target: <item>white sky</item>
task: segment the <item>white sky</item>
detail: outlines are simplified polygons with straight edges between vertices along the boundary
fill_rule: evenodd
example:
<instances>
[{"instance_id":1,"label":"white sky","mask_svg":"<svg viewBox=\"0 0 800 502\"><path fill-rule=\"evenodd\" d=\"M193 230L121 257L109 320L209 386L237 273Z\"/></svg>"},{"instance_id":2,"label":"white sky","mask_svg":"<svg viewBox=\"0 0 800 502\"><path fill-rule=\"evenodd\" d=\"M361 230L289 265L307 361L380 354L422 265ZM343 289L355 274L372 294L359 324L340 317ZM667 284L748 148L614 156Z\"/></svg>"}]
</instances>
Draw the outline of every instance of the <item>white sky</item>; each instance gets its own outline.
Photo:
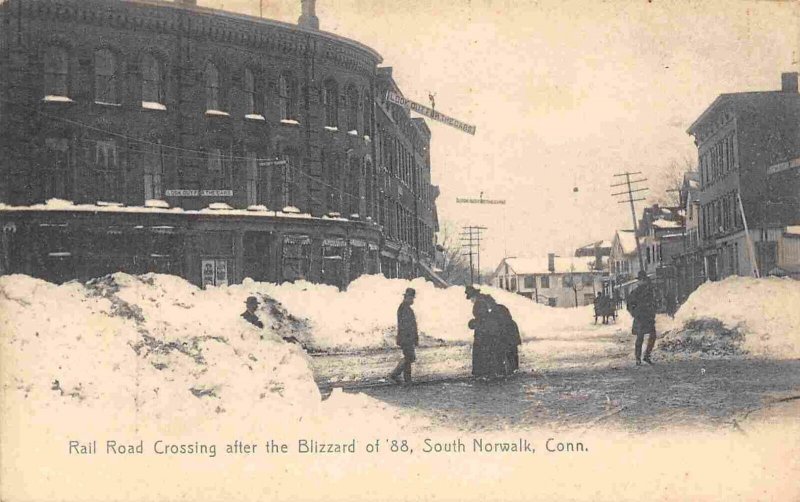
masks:
<instances>
[{"instance_id":1,"label":"white sky","mask_svg":"<svg viewBox=\"0 0 800 502\"><path fill-rule=\"evenodd\" d=\"M549 251L566 254L593 240L611 239L615 228L630 228L630 209L611 198L613 174L624 170L643 171L651 181L672 161L695 157L696 151L685 130L721 92L780 89L780 72L800 70L800 2L746 1L610 1L542 0L317 0L321 29L360 41L381 53L406 97L426 104L429 90L436 93L437 110L478 126L474 137L431 120L433 180L443 192L438 201L440 223L479 224L489 227L481 261L484 269L493 268L503 256L543 255ZM263 0L265 17L294 23L300 13L300 0ZM200 0L200 5L258 15L259 0ZM456 205L456 197L478 195L482 190L486 198L507 198L507 206Z\"/></svg>"}]
</instances>

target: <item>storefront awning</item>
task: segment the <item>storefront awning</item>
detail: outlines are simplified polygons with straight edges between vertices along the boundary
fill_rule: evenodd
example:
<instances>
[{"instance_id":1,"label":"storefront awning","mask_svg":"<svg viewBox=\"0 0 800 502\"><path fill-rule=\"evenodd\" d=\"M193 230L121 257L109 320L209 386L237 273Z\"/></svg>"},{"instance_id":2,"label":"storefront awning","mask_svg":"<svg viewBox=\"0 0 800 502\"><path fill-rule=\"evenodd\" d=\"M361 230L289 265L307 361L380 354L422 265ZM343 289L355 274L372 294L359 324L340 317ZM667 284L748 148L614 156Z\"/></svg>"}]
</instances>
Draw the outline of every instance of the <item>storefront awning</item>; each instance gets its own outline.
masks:
<instances>
[{"instance_id":1,"label":"storefront awning","mask_svg":"<svg viewBox=\"0 0 800 502\"><path fill-rule=\"evenodd\" d=\"M366 246L366 242L362 240L358 239L351 239L350 241L350 245L354 247L364 247Z\"/></svg>"}]
</instances>

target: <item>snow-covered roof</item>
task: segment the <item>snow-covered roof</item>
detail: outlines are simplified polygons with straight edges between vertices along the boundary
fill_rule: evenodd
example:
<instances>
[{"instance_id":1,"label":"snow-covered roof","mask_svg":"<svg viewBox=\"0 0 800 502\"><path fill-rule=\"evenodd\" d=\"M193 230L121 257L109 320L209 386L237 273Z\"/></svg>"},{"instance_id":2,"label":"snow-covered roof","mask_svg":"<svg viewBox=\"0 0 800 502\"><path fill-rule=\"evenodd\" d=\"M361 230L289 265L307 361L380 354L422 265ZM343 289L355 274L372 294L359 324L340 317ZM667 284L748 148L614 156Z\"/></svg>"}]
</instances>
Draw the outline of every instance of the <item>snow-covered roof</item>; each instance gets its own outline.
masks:
<instances>
[{"instance_id":1,"label":"snow-covered roof","mask_svg":"<svg viewBox=\"0 0 800 502\"><path fill-rule=\"evenodd\" d=\"M662 219L658 219L652 222L652 226L659 228L680 228L681 226L679 222L668 220Z\"/></svg>"},{"instance_id":2,"label":"snow-covered roof","mask_svg":"<svg viewBox=\"0 0 800 502\"><path fill-rule=\"evenodd\" d=\"M548 267L548 256L542 257L529 257L507 258L505 260L506 264L517 274L536 274L559 273L584 273L597 272L594 269L595 258L591 257L555 257L555 271L551 272Z\"/></svg>"},{"instance_id":3,"label":"snow-covered roof","mask_svg":"<svg viewBox=\"0 0 800 502\"><path fill-rule=\"evenodd\" d=\"M788 235L796 236L800 236L800 225L796 225L792 226L788 226L785 231L784 233Z\"/></svg>"},{"instance_id":4,"label":"snow-covered roof","mask_svg":"<svg viewBox=\"0 0 800 502\"><path fill-rule=\"evenodd\" d=\"M187 214L221 215L230 216L265 216L287 218L319 219L313 217L307 213L293 212L289 206L282 211L260 210L246 209L227 209L227 204L212 203L206 208L199 210L185 210L181 208L174 208L164 207L160 204L154 204L152 200L145 206L127 206L106 203L100 204L75 204L71 201L58 199L49 199L46 203L27 206L12 206L0 203L0 211L60 211L93 212L138 213ZM333 218L324 216L320 219L348 221L346 218Z\"/></svg>"},{"instance_id":5,"label":"snow-covered roof","mask_svg":"<svg viewBox=\"0 0 800 502\"><path fill-rule=\"evenodd\" d=\"M617 232L617 236L624 254L626 255L636 253L637 249L636 241L634 233L631 231L622 230Z\"/></svg>"}]
</instances>

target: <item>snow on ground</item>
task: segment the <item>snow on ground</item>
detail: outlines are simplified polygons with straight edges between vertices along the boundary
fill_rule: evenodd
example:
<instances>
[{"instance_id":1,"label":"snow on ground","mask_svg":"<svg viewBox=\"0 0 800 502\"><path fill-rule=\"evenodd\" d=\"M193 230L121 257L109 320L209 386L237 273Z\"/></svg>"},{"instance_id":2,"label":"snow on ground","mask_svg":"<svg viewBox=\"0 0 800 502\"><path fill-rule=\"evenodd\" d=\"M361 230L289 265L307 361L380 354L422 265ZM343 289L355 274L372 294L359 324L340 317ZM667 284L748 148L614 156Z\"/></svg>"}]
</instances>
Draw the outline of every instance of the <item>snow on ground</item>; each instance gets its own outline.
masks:
<instances>
[{"instance_id":1,"label":"snow on ground","mask_svg":"<svg viewBox=\"0 0 800 502\"><path fill-rule=\"evenodd\" d=\"M376 423L391 424L393 430L407 422L401 412L369 398L337 394L322 402L305 352L295 344L284 342L268 321L264 333L240 318L247 291L236 287L201 290L179 278L163 275L135 276L116 274L84 285L73 282L59 286L21 275L0 277L0 349L2 353L0 416L28 431L65 424L92 423L95 430L125 432L168 431L173 434L258 431L266 427L288 433L311 422L318 431L339 430L342 417L358 421L358 417L379 417ZM265 322L270 315L262 311ZM12 426L4 430L21 430Z\"/></svg>"},{"instance_id":2,"label":"snow on ground","mask_svg":"<svg viewBox=\"0 0 800 502\"><path fill-rule=\"evenodd\" d=\"M674 325L685 328L704 319L719 320L726 329L734 329L745 336L741 348L754 355L784 358L793 358L800 357L800 281L774 277L758 279L745 277L731 277L718 282L709 282L704 284L694 292L676 314Z\"/></svg>"}]
</instances>

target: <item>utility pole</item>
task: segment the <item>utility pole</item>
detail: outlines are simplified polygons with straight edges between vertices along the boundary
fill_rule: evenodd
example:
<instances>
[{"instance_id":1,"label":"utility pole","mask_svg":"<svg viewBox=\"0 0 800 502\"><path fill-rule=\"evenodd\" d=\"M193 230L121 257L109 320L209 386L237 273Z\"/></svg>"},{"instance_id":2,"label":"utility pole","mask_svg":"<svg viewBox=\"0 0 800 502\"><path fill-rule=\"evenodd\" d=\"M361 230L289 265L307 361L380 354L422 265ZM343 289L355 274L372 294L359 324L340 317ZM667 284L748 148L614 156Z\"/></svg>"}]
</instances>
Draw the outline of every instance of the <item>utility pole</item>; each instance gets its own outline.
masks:
<instances>
[{"instance_id":1,"label":"utility pole","mask_svg":"<svg viewBox=\"0 0 800 502\"><path fill-rule=\"evenodd\" d=\"M480 252L481 232L487 229L486 227L478 226L462 226L461 240L462 246L466 251L462 256L469 256L470 270L470 285L475 283L474 263L477 261L478 273L478 283L481 284L480 263Z\"/></svg>"},{"instance_id":2,"label":"utility pole","mask_svg":"<svg viewBox=\"0 0 800 502\"><path fill-rule=\"evenodd\" d=\"M635 209L634 202L646 200L643 198L634 198L635 193L647 191L646 187L634 187L635 184L647 181L646 178L634 180L630 180L632 175L641 175L641 172L627 172L613 175L616 177L625 177L625 181L621 183L611 185L611 187L616 187L625 186L626 190L622 192L611 194L614 196L626 195L627 198L617 202L620 203L629 203L632 217L634 235L640 269L646 273L646 270L639 242L636 214Z\"/></svg>"}]
</instances>

